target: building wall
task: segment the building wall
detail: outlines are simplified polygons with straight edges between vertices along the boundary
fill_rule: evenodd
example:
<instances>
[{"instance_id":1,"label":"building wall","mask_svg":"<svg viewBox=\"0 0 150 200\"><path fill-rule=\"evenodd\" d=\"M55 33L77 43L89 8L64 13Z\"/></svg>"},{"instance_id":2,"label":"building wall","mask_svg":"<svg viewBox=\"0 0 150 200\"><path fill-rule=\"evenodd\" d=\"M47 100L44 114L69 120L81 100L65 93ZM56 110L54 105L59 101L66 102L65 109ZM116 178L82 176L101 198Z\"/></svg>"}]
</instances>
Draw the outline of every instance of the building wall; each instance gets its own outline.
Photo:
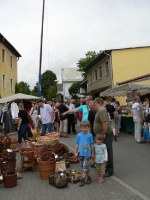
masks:
<instances>
[{"instance_id":1,"label":"building wall","mask_svg":"<svg viewBox=\"0 0 150 200\"><path fill-rule=\"evenodd\" d=\"M97 89L102 88L108 86L112 84L111 65L111 61L109 56L106 56L106 57L94 65L91 69L87 71L87 81L88 79L87 88L87 92L91 92L89 91ZM105 64L108 60L109 73L107 75L106 73ZM102 75L100 78L100 67L102 67ZM97 81L95 78L95 70L97 70ZM91 80L91 72L92 74L92 83Z\"/></svg>"},{"instance_id":2,"label":"building wall","mask_svg":"<svg viewBox=\"0 0 150 200\"><path fill-rule=\"evenodd\" d=\"M112 58L113 76L113 81L115 86L117 82L127 81L125 80L127 80L150 73L150 47L147 47L143 48L136 48L130 49L114 50L112 53ZM123 106L124 104L125 106L127 97L116 97L116 98ZM139 82L142 83L149 83L150 85L150 80L145 81Z\"/></svg>"},{"instance_id":3,"label":"building wall","mask_svg":"<svg viewBox=\"0 0 150 200\"><path fill-rule=\"evenodd\" d=\"M7 48L1 43L0 44L0 95L1 97L5 97L10 95L15 94L15 85L17 81L17 57ZM2 48L6 49L5 50L6 56L6 61L4 64L2 61ZM3 78L2 80L3 74L7 75L6 76L6 88L3 88ZM13 68L10 67L10 56L14 57L13 58ZM11 77L13 80L13 91L11 91L11 85L10 81Z\"/></svg>"},{"instance_id":4,"label":"building wall","mask_svg":"<svg viewBox=\"0 0 150 200\"><path fill-rule=\"evenodd\" d=\"M112 52L112 58L113 76L114 84L115 86L117 82L121 82L127 80L150 73L150 47L147 47L143 48L125 49L120 50L116 50Z\"/></svg>"},{"instance_id":5,"label":"building wall","mask_svg":"<svg viewBox=\"0 0 150 200\"><path fill-rule=\"evenodd\" d=\"M64 99L65 101L66 97L70 96L69 92L68 91L68 90L73 83L76 83L74 82L63 82L63 93Z\"/></svg>"}]
</instances>

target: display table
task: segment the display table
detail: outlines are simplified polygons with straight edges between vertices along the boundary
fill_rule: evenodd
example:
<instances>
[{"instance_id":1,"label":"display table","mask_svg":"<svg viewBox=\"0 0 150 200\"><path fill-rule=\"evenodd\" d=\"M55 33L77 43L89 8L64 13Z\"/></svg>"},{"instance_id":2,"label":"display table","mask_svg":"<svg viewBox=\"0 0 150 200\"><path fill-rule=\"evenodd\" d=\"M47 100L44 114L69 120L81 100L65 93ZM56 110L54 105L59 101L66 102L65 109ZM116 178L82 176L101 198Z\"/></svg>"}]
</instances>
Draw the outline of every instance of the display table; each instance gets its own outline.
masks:
<instances>
[{"instance_id":1,"label":"display table","mask_svg":"<svg viewBox=\"0 0 150 200\"><path fill-rule=\"evenodd\" d=\"M121 119L121 130L128 133L133 133L134 131L134 126L133 117L131 116L132 117L126 116L122 116Z\"/></svg>"}]
</instances>

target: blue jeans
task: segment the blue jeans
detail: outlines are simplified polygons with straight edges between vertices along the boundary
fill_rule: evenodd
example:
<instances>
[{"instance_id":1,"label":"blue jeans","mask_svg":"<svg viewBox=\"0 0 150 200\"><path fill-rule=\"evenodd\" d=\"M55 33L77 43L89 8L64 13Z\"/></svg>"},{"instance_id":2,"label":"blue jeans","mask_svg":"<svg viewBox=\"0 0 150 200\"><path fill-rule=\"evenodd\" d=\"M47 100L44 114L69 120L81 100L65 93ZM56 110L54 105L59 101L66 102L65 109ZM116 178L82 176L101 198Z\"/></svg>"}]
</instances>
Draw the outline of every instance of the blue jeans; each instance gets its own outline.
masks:
<instances>
[{"instance_id":1,"label":"blue jeans","mask_svg":"<svg viewBox=\"0 0 150 200\"><path fill-rule=\"evenodd\" d=\"M20 126L20 130L18 132L18 143L22 143L22 139L23 137L24 141L27 141L28 140L27 136L28 128L28 124L23 124Z\"/></svg>"},{"instance_id":2,"label":"blue jeans","mask_svg":"<svg viewBox=\"0 0 150 200\"><path fill-rule=\"evenodd\" d=\"M51 124L49 123L45 124L42 124L42 135L43 137L46 133L47 128L48 130L48 132L53 132L53 128Z\"/></svg>"}]
</instances>

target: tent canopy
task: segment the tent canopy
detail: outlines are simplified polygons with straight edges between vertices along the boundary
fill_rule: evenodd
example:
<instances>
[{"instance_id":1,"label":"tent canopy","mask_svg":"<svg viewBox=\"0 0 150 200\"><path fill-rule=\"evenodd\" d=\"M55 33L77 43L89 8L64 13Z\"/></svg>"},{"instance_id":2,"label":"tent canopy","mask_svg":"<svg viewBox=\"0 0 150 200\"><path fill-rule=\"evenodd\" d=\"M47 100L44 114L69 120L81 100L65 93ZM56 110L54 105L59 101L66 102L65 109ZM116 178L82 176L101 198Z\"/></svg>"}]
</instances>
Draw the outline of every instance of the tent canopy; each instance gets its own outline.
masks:
<instances>
[{"instance_id":1,"label":"tent canopy","mask_svg":"<svg viewBox=\"0 0 150 200\"><path fill-rule=\"evenodd\" d=\"M0 99L0 103L5 103L16 100L19 99L17 100L21 99L28 100L33 100L41 98L40 97L29 95L24 94L20 93L19 93L6 97Z\"/></svg>"},{"instance_id":2,"label":"tent canopy","mask_svg":"<svg viewBox=\"0 0 150 200\"><path fill-rule=\"evenodd\" d=\"M134 92L136 92L134 93L141 96L149 93L150 93L150 84L141 84L131 83L127 83L127 84L119 86L115 86L114 88L108 89L101 93L100 92L100 96L126 96L131 93Z\"/></svg>"}]
</instances>

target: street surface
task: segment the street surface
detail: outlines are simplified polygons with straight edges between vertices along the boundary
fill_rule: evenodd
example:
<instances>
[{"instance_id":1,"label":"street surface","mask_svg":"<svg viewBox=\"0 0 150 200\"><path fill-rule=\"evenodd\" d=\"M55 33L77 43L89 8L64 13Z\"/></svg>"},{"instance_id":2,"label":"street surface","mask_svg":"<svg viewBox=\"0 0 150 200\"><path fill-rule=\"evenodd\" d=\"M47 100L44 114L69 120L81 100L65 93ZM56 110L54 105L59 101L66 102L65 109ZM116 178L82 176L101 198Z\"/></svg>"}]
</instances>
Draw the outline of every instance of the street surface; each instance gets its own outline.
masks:
<instances>
[{"instance_id":1,"label":"street surface","mask_svg":"<svg viewBox=\"0 0 150 200\"><path fill-rule=\"evenodd\" d=\"M34 173L30 170L24 170L23 173L24 177L18 180L18 184L17 187L11 188L5 188L1 182L0 187L0 200L5 200L3 199L12 200L50 200L48 199L61 200L98 200L142 200L142 199L146 200L150 199L150 189L149 185L150 181L150 161L149 157L150 145L150 141L144 144L138 144L134 142L134 137L129 134L121 133L118 138L118 142L113 142L114 154L114 176L107 178L105 178L105 182L100 185L97 181L97 177L96 170L92 168L91 170L92 184L79 188L78 183L74 184L69 183L67 187L57 189L49 184L48 180L44 180L40 179L37 165ZM61 141L65 143L69 146L70 150L74 149L74 145L75 135L71 134L69 138L61 138ZM67 172L71 169L76 169L80 170L80 164L71 164L71 168L67 168ZM17 152L17 172L21 171L20 170L20 156ZM79 125L77 125L75 130L79 131Z\"/></svg>"}]
</instances>

